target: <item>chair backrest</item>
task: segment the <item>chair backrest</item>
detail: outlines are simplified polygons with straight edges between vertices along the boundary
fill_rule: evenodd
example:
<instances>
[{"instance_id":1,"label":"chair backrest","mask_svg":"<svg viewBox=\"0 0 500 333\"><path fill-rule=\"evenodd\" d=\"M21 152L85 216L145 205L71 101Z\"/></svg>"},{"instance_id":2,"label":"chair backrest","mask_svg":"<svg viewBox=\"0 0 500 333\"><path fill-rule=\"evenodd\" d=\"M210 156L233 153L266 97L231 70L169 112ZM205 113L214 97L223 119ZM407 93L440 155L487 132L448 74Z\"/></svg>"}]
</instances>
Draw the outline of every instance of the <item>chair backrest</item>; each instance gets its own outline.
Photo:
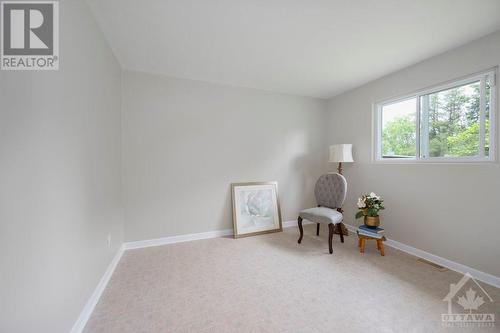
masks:
<instances>
[{"instance_id":1,"label":"chair backrest","mask_svg":"<svg viewBox=\"0 0 500 333\"><path fill-rule=\"evenodd\" d=\"M341 208L344 202L346 197L347 187L347 183L345 178L341 175L337 173L333 173L329 174L325 174L320 177L316 183L314 192L316 199L318 205L331 208Z\"/></svg>"}]
</instances>

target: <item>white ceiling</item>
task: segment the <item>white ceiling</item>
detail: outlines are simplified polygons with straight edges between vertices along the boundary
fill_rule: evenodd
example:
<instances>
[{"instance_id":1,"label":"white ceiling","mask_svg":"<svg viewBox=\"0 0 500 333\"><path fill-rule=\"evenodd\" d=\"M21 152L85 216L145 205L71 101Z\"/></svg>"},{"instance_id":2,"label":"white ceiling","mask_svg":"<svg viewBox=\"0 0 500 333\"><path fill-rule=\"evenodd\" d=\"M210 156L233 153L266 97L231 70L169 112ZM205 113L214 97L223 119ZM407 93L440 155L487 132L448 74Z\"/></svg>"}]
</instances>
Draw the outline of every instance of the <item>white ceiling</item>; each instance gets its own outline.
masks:
<instances>
[{"instance_id":1,"label":"white ceiling","mask_svg":"<svg viewBox=\"0 0 500 333\"><path fill-rule=\"evenodd\" d=\"M500 29L500 0L494 0L318 0L87 0L123 68L183 78L200 80L307 96L327 98L492 32Z\"/></svg>"}]
</instances>

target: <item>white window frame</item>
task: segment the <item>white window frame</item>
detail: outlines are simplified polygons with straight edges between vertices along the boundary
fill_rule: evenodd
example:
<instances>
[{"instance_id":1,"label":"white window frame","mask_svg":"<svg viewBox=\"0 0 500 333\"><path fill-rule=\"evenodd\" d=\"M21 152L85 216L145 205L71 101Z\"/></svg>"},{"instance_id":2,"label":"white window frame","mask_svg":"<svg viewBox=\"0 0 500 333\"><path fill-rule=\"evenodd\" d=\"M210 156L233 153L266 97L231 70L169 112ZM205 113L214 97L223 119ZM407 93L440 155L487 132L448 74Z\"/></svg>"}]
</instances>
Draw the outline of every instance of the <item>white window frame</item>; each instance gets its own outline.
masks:
<instances>
[{"instance_id":1,"label":"white window frame","mask_svg":"<svg viewBox=\"0 0 500 333\"><path fill-rule=\"evenodd\" d=\"M416 92L393 98L373 103L373 110L372 161L376 163L390 164L425 163L490 163L496 161L496 124L497 106L496 102L498 86L498 67L453 80L420 90ZM420 122L420 97L426 95L434 93L475 82L480 81L480 89L481 93L480 106L480 139L479 156L461 157L420 157L420 139L422 136ZM416 98L416 156L412 158L383 158L381 153L382 143L382 110L383 106L397 102L406 100ZM491 78L491 91L490 112L489 116L490 124L490 141L489 158L484 155L485 134L484 121L486 105L483 97L484 93L486 78Z\"/></svg>"}]
</instances>

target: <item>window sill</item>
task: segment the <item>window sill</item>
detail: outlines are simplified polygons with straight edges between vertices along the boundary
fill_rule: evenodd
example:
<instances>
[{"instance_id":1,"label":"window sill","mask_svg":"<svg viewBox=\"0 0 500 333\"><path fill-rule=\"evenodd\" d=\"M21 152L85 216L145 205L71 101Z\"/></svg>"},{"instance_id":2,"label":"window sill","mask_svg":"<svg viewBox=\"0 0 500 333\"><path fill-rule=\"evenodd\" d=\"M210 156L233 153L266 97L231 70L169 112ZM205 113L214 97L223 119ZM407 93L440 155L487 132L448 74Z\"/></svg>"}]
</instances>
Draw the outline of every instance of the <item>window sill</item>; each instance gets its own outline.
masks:
<instances>
[{"instance_id":1,"label":"window sill","mask_svg":"<svg viewBox=\"0 0 500 333\"><path fill-rule=\"evenodd\" d=\"M373 164L395 164L399 165L410 164L439 164L448 165L452 164L471 165L480 165L497 164L497 161L493 159L385 159L383 160L377 159L372 161Z\"/></svg>"}]
</instances>

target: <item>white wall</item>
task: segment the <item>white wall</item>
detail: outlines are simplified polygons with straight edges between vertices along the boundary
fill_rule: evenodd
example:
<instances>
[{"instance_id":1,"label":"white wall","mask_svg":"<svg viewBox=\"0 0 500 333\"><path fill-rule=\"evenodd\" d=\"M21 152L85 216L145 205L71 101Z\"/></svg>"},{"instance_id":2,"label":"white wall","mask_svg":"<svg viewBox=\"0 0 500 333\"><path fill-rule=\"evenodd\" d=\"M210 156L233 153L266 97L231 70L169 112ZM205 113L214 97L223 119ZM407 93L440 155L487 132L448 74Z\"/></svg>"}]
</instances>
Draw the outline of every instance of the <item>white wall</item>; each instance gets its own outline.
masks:
<instances>
[{"instance_id":1,"label":"white wall","mask_svg":"<svg viewBox=\"0 0 500 333\"><path fill-rule=\"evenodd\" d=\"M104 40L84 1L80 0L60 0L60 71L0 71L0 321L0 332L68 332L71 328L122 242L123 227L120 192L120 67ZM112 236L111 249L107 245L107 234Z\"/></svg>"},{"instance_id":2,"label":"white wall","mask_svg":"<svg viewBox=\"0 0 500 333\"><path fill-rule=\"evenodd\" d=\"M371 163L372 121L372 102L409 93L436 84L493 67L500 63L500 31L481 39L385 77L333 98L328 102L328 143L354 143L355 163L347 166L345 171L350 187L346 204L347 223L356 224L354 220L356 196L373 190L385 197L387 209L383 214L382 221L390 238L500 277L500 266L498 258L500 251L500 216L498 210L500 194L500 164L431 164L379 165Z\"/></svg>"},{"instance_id":3,"label":"white wall","mask_svg":"<svg viewBox=\"0 0 500 333\"><path fill-rule=\"evenodd\" d=\"M314 205L312 190L315 181L321 173L327 153L324 142L325 100L292 96L256 90L129 72L124 72L123 77L123 180L126 241L131 241L232 228L230 183L274 180L278 181L284 220L296 219L298 210Z\"/></svg>"}]
</instances>

